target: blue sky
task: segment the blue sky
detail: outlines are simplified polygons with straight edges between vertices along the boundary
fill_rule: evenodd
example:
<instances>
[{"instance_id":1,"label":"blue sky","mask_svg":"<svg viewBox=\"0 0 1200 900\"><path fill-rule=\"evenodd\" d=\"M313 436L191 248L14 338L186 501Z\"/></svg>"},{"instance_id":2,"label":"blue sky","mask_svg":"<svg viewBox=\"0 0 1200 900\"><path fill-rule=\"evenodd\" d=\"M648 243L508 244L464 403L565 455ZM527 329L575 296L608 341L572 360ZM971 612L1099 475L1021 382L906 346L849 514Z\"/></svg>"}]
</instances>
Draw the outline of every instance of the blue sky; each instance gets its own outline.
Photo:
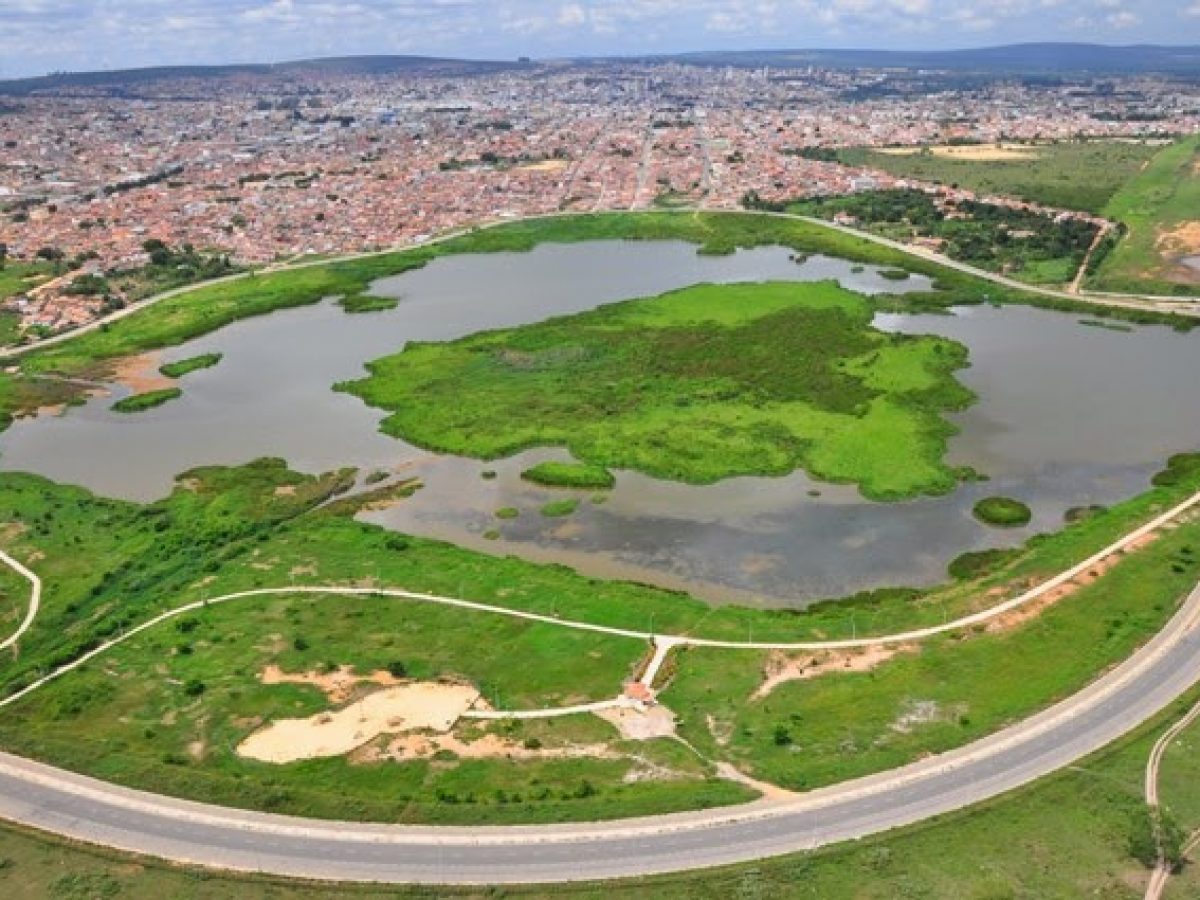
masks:
<instances>
[{"instance_id":1,"label":"blue sky","mask_svg":"<svg viewBox=\"0 0 1200 900\"><path fill-rule=\"evenodd\" d=\"M979 46L1024 41L1065 40L1110 43L1200 43L1200 0L359 0L349 3L309 0L0 0L0 78L64 69L83 70L159 64L281 60L325 55L399 53L498 58L678 51L682 50L805 47L935 48Z\"/></svg>"}]
</instances>

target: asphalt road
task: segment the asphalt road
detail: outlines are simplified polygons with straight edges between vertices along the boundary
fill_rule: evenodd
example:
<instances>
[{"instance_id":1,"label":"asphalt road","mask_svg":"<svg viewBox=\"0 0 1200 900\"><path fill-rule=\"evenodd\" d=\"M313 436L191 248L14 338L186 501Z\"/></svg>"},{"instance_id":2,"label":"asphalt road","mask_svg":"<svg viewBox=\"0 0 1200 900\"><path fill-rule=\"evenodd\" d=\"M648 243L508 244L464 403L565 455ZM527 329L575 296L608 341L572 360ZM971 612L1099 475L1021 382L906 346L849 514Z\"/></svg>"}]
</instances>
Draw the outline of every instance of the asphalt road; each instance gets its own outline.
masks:
<instances>
[{"instance_id":1,"label":"asphalt road","mask_svg":"<svg viewBox=\"0 0 1200 900\"><path fill-rule=\"evenodd\" d=\"M333 823L228 810L128 790L0 754L0 817L71 838L187 863L326 880L439 883L498 883L555 882L657 873L747 861L866 836L976 804L1071 764L1125 734L1170 704L1200 679L1200 587L1163 632L1131 659L1070 699L1030 719L965 748L894 771L791 798L736 808L613 823L497 828L431 828Z\"/></svg>"}]
</instances>

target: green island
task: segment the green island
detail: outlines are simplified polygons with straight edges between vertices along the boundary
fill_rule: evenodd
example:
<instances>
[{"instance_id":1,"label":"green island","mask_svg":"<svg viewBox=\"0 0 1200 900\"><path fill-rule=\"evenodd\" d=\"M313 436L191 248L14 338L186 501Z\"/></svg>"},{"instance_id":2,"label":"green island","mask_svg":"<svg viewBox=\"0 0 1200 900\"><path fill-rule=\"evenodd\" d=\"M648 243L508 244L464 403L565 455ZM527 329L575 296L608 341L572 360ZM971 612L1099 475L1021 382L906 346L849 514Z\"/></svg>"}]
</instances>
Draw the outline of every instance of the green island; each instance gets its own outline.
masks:
<instances>
[{"instance_id":1,"label":"green island","mask_svg":"<svg viewBox=\"0 0 1200 900\"><path fill-rule=\"evenodd\" d=\"M1192 320L1150 310L1098 308L1090 304L1055 299L989 283L929 261L844 233L794 219L745 213L659 212L550 217L508 223L412 249L265 273L248 272L169 297L61 345L37 348L16 359L17 371L0 371L0 426L6 427L13 417L85 396L85 386L62 383L61 377L100 380L111 376L115 361L139 353L171 347L215 331L236 321L282 309L315 304L328 297L366 293L375 280L420 268L438 257L466 253L527 251L542 243L575 243L596 240L683 240L696 244L702 254L729 254L740 248L780 245L802 253L824 253L863 264L902 268L934 279L937 290L875 300L882 309L917 311L984 303L1018 303L1082 313L1094 317L1191 329Z\"/></svg>"},{"instance_id":2,"label":"green island","mask_svg":"<svg viewBox=\"0 0 1200 900\"><path fill-rule=\"evenodd\" d=\"M220 353L209 353L166 364L160 367L159 372L166 377L177 379L196 371L214 367L220 363L224 355Z\"/></svg>"},{"instance_id":3,"label":"green island","mask_svg":"<svg viewBox=\"0 0 1200 900\"><path fill-rule=\"evenodd\" d=\"M524 480L544 486L569 488L584 490L607 490L613 488L616 483L615 477L606 467L577 463L545 462L536 465L522 472L521 476Z\"/></svg>"},{"instance_id":4,"label":"green island","mask_svg":"<svg viewBox=\"0 0 1200 900\"><path fill-rule=\"evenodd\" d=\"M165 388L132 395L121 399L113 404L111 408L117 412L131 414L147 411L156 408L181 397L184 392L179 388Z\"/></svg>"},{"instance_id":5,"label":"green island","mask_svg":"<svg viewBox=\"0 0 1200 900\"><path fill-rule=\"evenodd\" d=\"M1006 528L1023 527L1029 524L1032 519L1032 512L1027 505L1015 499L1003 497L988 497L978 502L973 509L974 516L979 520L991 526Z\"/></svg>"},{"instance_id":6,"label":"green island","mask_svg":"<svg viewBox=\"0 0 1200 900\"><path fill-rule=\"evenodd\" d=\"M874 309L869 300L830 282L810 285L786 283L692 287L654 298L624 302L526 327L482 334L443 344L410 344L401 354L368 364L370 378L338 387L390 412L382 430L421 447L490 460L535 447L565 446L574 457L595 467L634 469L657 477L706 484L737 475L783 475L801 467L822 480L855 483L871 499L888 500L952 491L958 475L942 462L947 439L955 432L942 413L967 407L973 396L953 378L968 362L965 347L941 338L886 334L871 327ZM557 467L543 471L556 479L573 477Z\"/></svg>"},{"instance_id":7,"label":"green island","mask_svg":"<svg viewBox=\"0 0 1200 900\"><path fill-rule=\"evenodd\" d=\"M359 314L388 311L396 308L400 301L396 298L391 298L371 295L364 293L354 293L342 298L338 303L349 314Z\"/></svg>"},{"instance_id":8,"label":"green island","mask_svg":"<svg viewBox=\"0 0 1200 900\"><path fill-rule=\"evenodd\" d=\"M549 502L542 506L540 512L543 517L550 518L559 518L568 517L575 514L582 503L576 498L568 498Z\"/></svg>"}]
</instances>

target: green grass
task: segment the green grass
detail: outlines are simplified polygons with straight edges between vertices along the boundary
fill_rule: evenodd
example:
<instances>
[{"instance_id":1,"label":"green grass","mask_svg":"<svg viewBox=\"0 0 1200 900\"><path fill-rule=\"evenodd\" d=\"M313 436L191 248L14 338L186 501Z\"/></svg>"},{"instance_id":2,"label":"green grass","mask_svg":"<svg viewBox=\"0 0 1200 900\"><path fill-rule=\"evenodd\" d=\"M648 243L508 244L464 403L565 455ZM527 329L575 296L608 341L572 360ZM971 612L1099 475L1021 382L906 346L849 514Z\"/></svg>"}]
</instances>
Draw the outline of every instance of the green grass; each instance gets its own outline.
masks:
<instances>
[{"instance_id":1,"label":"green grass","mask_svg":"<svg viewBox=\"0 0 1200 900\"><path fill-rule=\"evenodd\" d=\"M1150 292L1182 295L1200 293L1200 277L1193 274L1184 275L1173 259L1165 257L1159 242L1161 237L1187 223L1200 221L1200 136L1193 136L1160 151L1145 169L1134 177L1112 199L1104 211L1107 216L1124 224L1129 230L1128 235L1107 257L1088 285L1095 289L1122 292Z\"/></svg>"},{"instance_id":2,"label":"green grass","mask_svg":"<svg viewBox=\"0 0 1200 900\"><path fill-rule=\"evenodd\" d=\"M665 741L636 747L638 753L678 774L668 779L626 784L634 752L602 724L582 717L510 736L546 745L606 741L615 758L358 765L335 759L277 767L242 762L232 750L262 717L310 715L326 703L312 688L262 686L255 675L270 662L294 672L351 664L363 673L400 663L417 678L468 678L501 709L571 704L614 694L647 650L642 642L387 599L265 597L207 609L148 632L0 716L0 745L125 784L226 803L327 816L414 821L550 821L649 813L739 800L744 790L713 779L711 764ZM487 556L359 523L350 518L371 496L331 501L354 483L351 471L304 477L269 459L240 469L208 468L187 473L170 497L146 506L103 499L30 476L0 475L0 522L14 523L6 549L33 565L46 582L42 613L16 656L0 666L4 691L11 691L165 608L258 586L374 582L625 628L742 639L832 638L928 624L996 600L992 586L1010 591L1061 569L1198 486L1200 466L1194 457L1178 457L1152 492L1032 543L978 578L928 593L886 592L801 613L706 606L684 595L640 585L597 581L558 567ZM974 739L1081 686L1158 629L1198 574L1194 550L1200 524L1175 530L1026 627L1001 634L937 640L870 673L783 686L767 700L749 702L765 661L757 652L688 651L674 658L666 703L681 714L683 735L709 759L728 759L786 785L816 784L870 772ZM917 701L932 703L940 715L902 735L890 726ZM723 746L708 729L710 719L732 735ZM781 725L794 744L775 743Z\"/></svg>"},{"instance_id":3,"label":"green grass","mask_svg":"<svg viewBox=\"0 0 1200 900\"><path fill-rule=\"evenodd\" d=\"M541 507L540 512L543 517L550 518L561 518L568 517L575 514L579 508L581 504L578 499L572 498L552 501Z\"/></svg>"},{"instance_id":4,"label":"green grass","mask_svg":"<svg viewBox=\"0 0 1200 900\"><path fill-rule=\"evenodd\" d=\"M866 674L837 674L782 685L764 699L751 699L766 662L766 655L752 651L726 654L693 648L680 654L673 682L660 699L683 718L683 735L702 752L722 753L760 778L794 789L809 789L893 768L930 754L965 745L1076 692L1109 667L1123 660L1164 625L1200 577L1200 525L1192 522L1164 535L1148 548L1126 558L1106 576L1040 613L1036 618L1002 631L929 639L913 652L900 654Z\"/></svg>"},{"instance_id":5,"label":"green grass","mask_svg":"<svg viewBox=\"0 0 1200 900\"><path fill-rule=\"evenodd\" d=\"M495 517L502 520L513 520L519 518L520 513L519 509L512 507L504 507L499 509L495 513Z\"/></svg>"},{"instance_id":6,"label":"green grass","mask_svg":"<svg viewBox=\"0 0 1200 900\"><path fill-rule=\"evenodd\" d=\"M181 388L166 388L133 395L122 399L112 405L112 409L117 412L131 414L147 411L156 408L181 397L183 393Z\"/></svg>"},{"instance_id":7,"label":"green grass","mask_svg":"<svg viewBox=\"0 0 1200 900\"><path fill-rule=\"evenodd\" d=\"M224 355L220 353L209 353L163 365L159 370L161 374L167 377L178 379L195 371L214 367L220 363Z\"/></svg>"},{"instance_id":8,"label":"green grass","mask_svg":"<svg viewBox=\"0 0 1200 900\"><path fill-rule=\"evenodd\" d=\"M465 624L462 611L404 600L308 596L259 598L209 607L139 636L0 716L0 743L114 781L231 804L325 816L413 822L506 822L592 819L738 802L752 796L741 786L714 778L712 766L670 741L627 746L609 725L584 715L552 723L497 726L499 735L519 743L533 738L545 748L605 742L611 756L520 761L457 759L355 765L339 758L276 766L240 760L234 748L266 718L306 716L327 708L328 702L312 687L263 686L256 676L269 663L295 673L352 664L361 673L402 666L411 678L470 680L498 708L542 708L616 696L646 651L644 643L490 615ZM391 565L438 565L425 551L464 552L359 525L348 518L363 500L326 503L354 484L351 471L314 478L291 473L277 460L238 469L202 469L187 473L171 497L147 507L107 500L27 476L1 477L0 521L21 523L12 551L28 559L32 546L46 547L47 557L31 561L47 581L43 611L17 657L0 666L8 691L162 609L246 587L326 580L347 584L372 569L392 582ZM647 764L673 774L644 781L627 782L627 773ZM460 558L484 573L488 560L468 553ZM582 591L588 581L551 568L552 577L569 576ZM459 580L467 570L451 564L442 573ZM464 741L483 736L479 729L465 729Z\"/></svg>"},{"instance_id":9,"label":"green grass","mask_svg":"<svg viewBox=\"0 0 1200 900\"><path fill-rule=\"evenodd\" d=\"M545 486L589 490L605 490L613 488L616 483L615 477L605 467L574 463L546 462L534 466L521 473L522 478L533 483Z\"/></svg>"},{"instance_id":10,"label":"green grass","mask_svg":"<svg viewBox=\"0 0 1200 900\"><path fill-rule=\"evenodd\" d=\"M396 298L381 297L362 293L356 293L345 297L338 302L347 313L357 314L388 311L396 308L400 301Z\"/></svg>"},{"instance_id":11,"label":"green grass","mask_svg":"<svg viewBox=\"0 0 1200 900\"><path fill-rule=\"evenodd\" d=\"M6 299L17 294L26 292L31 288L51 279L53 273L51 264L43 262L30 263L7 261L0 268L0 300Z\"/></svg>"},{"instance_id":12,"label":"green grass","mask_svg":"<svg viewBox=\"0 0 1200 900\"><path fill-rule=\"evenodd\" d=\"M978 502L973 509L974 517L988 525L1005 528L1023 527L1029 524L1032 519L1032 512L1027 505L1015 499L1002 497L988 497Z\"/></svg>"},{"instance_id":13,"label":"green grass","mask_svg":"<svg viewBox=\"0 0 1200 900\"><path fill-rule=\"evenodd\" d=\"M839 151L839 159L848 165L872 167L900 177L958 186L980 193L1016 197L1054 207L1100 213L1109 202L1157 151L1155 147L1144 144L1101 141L1037 144L1035 156L1018 160L980 161L946 158L919 152L909 155L897 155L862 149Z\"/></svg>"},{"instance_id":14,"label":"green grass","mask_svg":"<svg viewBox=\"0 0 1200 900\"><path fill-rule=\"evenodd\" d=\"M956 474L941 461L953 429L941 414L967 406L973 397L953 377L966 363L966 348L945 339L885 334L872 328L873 307L868 300L831 282L811 285L784 283L693 287L655 298L625 302L531 326L481 334L445 344L410 344L401 354L368 364L370 378L339 386L392 413L381 426L388 433L436 451L493 459L537 446L566 446L575 457L595 467L627 468L670 479L706 484L737 475L782 475L802 467L823 480L856 483L869 498L887 500L949 492L957 483ZM543 471L569 481L577 477L554 466Z\"/></svg>"}]
</instances>

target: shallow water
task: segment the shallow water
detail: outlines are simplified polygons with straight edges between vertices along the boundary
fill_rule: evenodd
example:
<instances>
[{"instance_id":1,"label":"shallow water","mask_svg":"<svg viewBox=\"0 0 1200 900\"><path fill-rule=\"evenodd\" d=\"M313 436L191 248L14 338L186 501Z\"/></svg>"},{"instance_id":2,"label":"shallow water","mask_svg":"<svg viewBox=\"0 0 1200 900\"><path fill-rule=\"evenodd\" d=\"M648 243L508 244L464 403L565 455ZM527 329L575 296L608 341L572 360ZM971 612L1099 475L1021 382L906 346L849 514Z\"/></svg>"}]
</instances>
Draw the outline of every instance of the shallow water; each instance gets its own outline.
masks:
<instances>
[{"instance_id":1,"label":"shallow water","mask_svg":"<svg viewBox=\"0 0 1200 900\"><path fill-rule=\"evenodd\" d=\"M544 519L537 510L557 493L523 483L518 474L534 460L564 457L559 451L538 451L495 464L432 455L377 433L383 414L329 388L337 381L362 376L362 363L397 351L408 340L446 340L484 329L511 326L704 282L837 279L866 293L928 289L927 279L890 283L871 268L857 274L847 262L817 257L799 265L781 248L763 248L718 258L698 256L688 243L601 243L544 247L529 253L445 258L421 270L378 282L371 291L403 299L396 311L352 317L330 303L249 319L162 355L168 361L215 350L226 354L220 366L184 377L184 398L143 415L123 416L108 411L113 398L98 398L66 415L19 422L0 437L0 469L31 471L113 495L146 500L166 493L175 474L193 466L279 455L306 472L351 465L419 474L427 486L409 501L365 518L396 529L445 538L486 551L566 563L598 576L628 577L689 589L711 600L791 605L887 584L927 585L941 579L948 561L964 551L1015 542L1036 530L1058 528L1068 507L1111 502L1137 494L1171 452L1200 447L1200 394L1187 389L1200 374L1194 339L1163 328L1138 328L1132 334L1079 325L1077 316L1022 308L973 308L948 316L879 316L880 328L947 335L970 347L973 367L960 375L981 401L956 419L963 432L951 443L951 462L973 466L993 477L991 482L964 486L952 496L885 505L866 502L852 487L815 484L801 473L779 479L742 478L700 488L620 472L617 488L601 506L587 502L568 519ZM1030 530L999 533L975 522L969 512L977 498L997 493L1020 497L1036 512ZM493 513L506 505L521 509L520 519L501 523ZM502 541L484 539L492 528L502 531ZM479 477L484 469L496 470L495 481Z\"/></svg>"}]
</instances>

